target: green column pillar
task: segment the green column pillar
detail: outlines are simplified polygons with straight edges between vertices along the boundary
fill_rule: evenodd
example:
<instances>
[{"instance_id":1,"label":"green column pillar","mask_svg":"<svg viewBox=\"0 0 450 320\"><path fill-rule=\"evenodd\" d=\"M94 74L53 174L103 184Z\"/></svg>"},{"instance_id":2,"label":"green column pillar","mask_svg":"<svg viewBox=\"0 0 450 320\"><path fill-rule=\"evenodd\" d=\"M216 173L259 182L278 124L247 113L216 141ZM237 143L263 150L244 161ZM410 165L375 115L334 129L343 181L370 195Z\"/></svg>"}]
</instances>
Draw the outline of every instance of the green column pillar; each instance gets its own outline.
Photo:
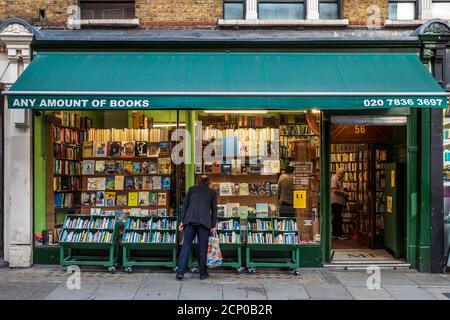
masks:
<instances>
[{"instance_id":1,"label":"green column pillar","mask_svg":"<svg viewBox=\"0 0 450 320\"><path fill-rule=\"evenodd\" d=\"M331 132L331 125L328 117L323 114L321 124L321 144L320 146L321 150L320 179L320 187L321 219L321 237L322 259L322 263L330 262L331 244L331 227L330 188L330 154Z\"/></svg>"},{"instance_id":2,"label":"green column pillar","mask_svg":"<svg viewBox=\"0 0 450 320\"><path fill-rule=\"evenodd\" d=\"M190 139L186 139L185 151L188 156L186 160L187 162L185 165L185 183L186 191L195 184L195 127L196 115L195 111L186 111L186 128L190 135Z\"/></svg>"}]
</instances>

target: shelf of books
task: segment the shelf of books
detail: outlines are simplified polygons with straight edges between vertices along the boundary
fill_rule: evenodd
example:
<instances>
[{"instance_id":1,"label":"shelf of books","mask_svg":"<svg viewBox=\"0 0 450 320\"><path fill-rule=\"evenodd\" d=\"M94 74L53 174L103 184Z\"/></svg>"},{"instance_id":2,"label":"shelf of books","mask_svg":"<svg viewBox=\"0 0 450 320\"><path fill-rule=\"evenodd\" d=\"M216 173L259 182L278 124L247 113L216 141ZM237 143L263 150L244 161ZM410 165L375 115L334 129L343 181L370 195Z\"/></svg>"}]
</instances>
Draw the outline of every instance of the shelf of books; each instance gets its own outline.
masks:
<instances>
[{"instance_id":1,"label":"shelf of books","mask_svg":"<svg viewBox=\"0 0 450 320\"><path fill-rule=\"evenodd\" d=\"M218 225L217 231L220 241L220 248L222 252L223 261L221 266L235 268L238 274L243 271L242 256L242 245L243 245L241 233L242 228L239 216L229 217L218 217ZM188 268L194 269L198 267L198 245L196 239L192 246L188 264Z\"/></svg>"},{"instance_id":2,"label":"shelf of books","mask_svg":"<svg viewBox=\"0 0 450 320\"><path fill-rule=\"evenodd\" d=\"M46 116L45 121L45 125L46 145L45 149L46 159L46 188L46 225L47 233L52 233L54 236L48 236L48 245L56 244L59 237L60 227L64 220L66 214L76 214L80 212L81 176L82 144L85 138L86 126L90 126L90 119L77 114L61 112L56 112Z\"/></svg>"},{"instance_id":3,"label":"shelf of books","mask_svg":"<svg viewBox=\"0 0 450 320\"><path fill-rule=\"evenodd\" d=\"M115 216L85 215L74 215L68 214L62 227L59 240L60 246L60 264L64 266L73 265L81 265L104 266L109 267L111 272L115 272L115 268L117 257L117 244L118 228ZM100 256L99 251L106 252Z\"/></svg>"},{"instance_id":4,"label":"shelf of books","mask_svg":"<svg viewBox=\"0 0 450 320\"><path fill-rule=\"evenodd\" d=\"M246 259L246 264L247 268L266 267L285 267L293 269L298 269L300 265L299 249L300 239L297 224L297 218L279 218L281 217L253 218L249 217L247 226ZM272 256L266 254L269 252L276 253ZM262 250L265 254L263 256L259 255Z\"/></svg>"},{"instance_id":5,"label":"shelf of books","mask_svg":"<svg viewBox=\"0 0 450 320\"><path fill-rule=\"evenodd\" d=\"M386 147L377 146L374 148L375 156L375 200L376 198L374 212L375 212L374 239L374 247L385 247L385 242L384 233L386 202L386 176L385 167L387 159L387 152Z\"/></svg>"},{"instance_id":6,"label":"shelf of books","mask_svg":"<svg viewBox=\"0 0 450 320\"><path fill-rule=\"evenodd\" d=\"M148 266L175 267L177 262L177 217L143 216L128 216L126 220L122 239L123 253L122 264L127 272L131 272L133 266ZM154 251L159 251L156 255Z\"/></svg>"}]
</instances>

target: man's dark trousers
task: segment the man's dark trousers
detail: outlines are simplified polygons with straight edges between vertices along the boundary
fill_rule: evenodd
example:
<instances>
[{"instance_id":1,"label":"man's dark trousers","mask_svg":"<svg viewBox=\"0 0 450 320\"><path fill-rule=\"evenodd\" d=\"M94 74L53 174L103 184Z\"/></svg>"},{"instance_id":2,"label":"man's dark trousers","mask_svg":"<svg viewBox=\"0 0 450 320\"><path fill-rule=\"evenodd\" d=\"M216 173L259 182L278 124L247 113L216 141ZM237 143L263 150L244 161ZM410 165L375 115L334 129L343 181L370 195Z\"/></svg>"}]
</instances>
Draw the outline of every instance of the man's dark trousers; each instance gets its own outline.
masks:
<instances>
[{"instance_id":1,"label":"man's dark trousers","mask_svg":"<svg viewBox=\"0 0 450 320\"><path fill-rule=\"evenodd\" d=\"M193 239L197 236L199 248L199 253L198 257L200 277L207 274L207 264L206 266L207 259L208 241L210 233L209 229L202 225L196 225L188 224L184 226L183 235L183 243L178 263L177 274L184 274L187 267L189 256L190 251Z\"/></svg>"}]
</instances>

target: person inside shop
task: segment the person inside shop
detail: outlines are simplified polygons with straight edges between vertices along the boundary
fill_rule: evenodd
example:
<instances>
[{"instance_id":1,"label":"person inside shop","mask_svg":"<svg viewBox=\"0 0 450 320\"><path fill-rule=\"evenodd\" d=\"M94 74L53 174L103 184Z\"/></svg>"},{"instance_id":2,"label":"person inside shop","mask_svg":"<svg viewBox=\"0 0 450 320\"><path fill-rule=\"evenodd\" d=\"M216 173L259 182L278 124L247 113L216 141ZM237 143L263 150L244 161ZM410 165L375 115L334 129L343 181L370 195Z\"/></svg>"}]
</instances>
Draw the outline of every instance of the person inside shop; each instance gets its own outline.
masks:
<instances>
[{"instance_id":1,"label":"person inside shop","mask_svg":"<svg viewBox=\"0 0 450 320\"><path fill-rule=\"evenodd\" d=\"M345 168L339 168L336 172L331 179L331 198L332 222L332 234L333 238L342 238L342 233L343 219L342 214L345 203L349 195L348 191L344 189L342 182L345 174Z\"/></svg>"},{"instance_id":2,"label":"person inside shop","mask_svg":"<svg viewBox=\"0 0 450 320\"><path fill-rule=\"evenodd\" d=\"M279 209L280 217L293 217L296 213L293 207L293 176L294 168L291 166L287 166L285 172L279 177L278 184L278 197Z\"/></svg>"},{"instance_id":3,"label":"person inside shop","mask_svg":"<svg viewBox=\"0 0 450 320\"><path fill-rule=\"evenodd\" d=\"M185 271L187 267L192 242L197 236L199 248L198 258L199 266L200 279L206 279L209 275L207 271L207 259L208 241L210 233L216 229L217 221L217 197L216 193L210 186L211 182L209 176L203 174L199 179L197 185L190 187L184 201L181 215L179 229L183 234L183 243L178 263L176 278L179 280L183 279Z\"/></svg>"}]
</instances>

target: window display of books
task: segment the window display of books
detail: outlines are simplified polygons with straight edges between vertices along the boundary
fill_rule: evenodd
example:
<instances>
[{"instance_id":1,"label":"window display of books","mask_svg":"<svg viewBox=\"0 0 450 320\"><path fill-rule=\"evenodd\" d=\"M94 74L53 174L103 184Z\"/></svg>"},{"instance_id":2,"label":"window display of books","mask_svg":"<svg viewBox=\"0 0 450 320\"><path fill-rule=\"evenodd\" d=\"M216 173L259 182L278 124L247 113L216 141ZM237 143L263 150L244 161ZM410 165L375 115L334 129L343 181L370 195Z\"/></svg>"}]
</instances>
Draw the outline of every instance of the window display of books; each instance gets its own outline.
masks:
<instances>
[{"instance_id":1,"label":"window display of books","mask_svg":"<svg viewBox=\"0 0 450 320\"><path fill-rule=\"evenodd\" d=\"M248 222L247 227L248 231L247 236L247 244L276 244L297 245L300 243L300 239L297 224L297 218L248 218Z\"/></svg>"},{"instance_id":2,"label":"window display of books","mask_svg":"<svg viewBox=\"0 0 450 320\"><path fill-rule=\"evenodd\" d=\"M176 217L143 217L129 216L126 220L122 242L127 243L176 243L177 229L177 221Z\"/></svg>"},{"instance_id":3,"label":"window display of books","mask_svg":"<svg viewBox=\"0 0 450 320\"><path fill-rule=\"evenodd\" d=\"M116 221L115 217L75 215L67 215L62 228L62 233L61 231L59 242L65 243L69 242L84 243L112 243L114 230L115 229Z\"/></svg>"},{"instance_id":4,"label":"window display of books","mask_svg":"<svg viewBox=\"0 0 450 320\"><path fill-rule=\"evenodd\" d=\"M228 219L230 218L218 218L218 226L217 230L219 238L221 244L241 244L241 231L240 218Z\"/></svg>"}]
</instances>

